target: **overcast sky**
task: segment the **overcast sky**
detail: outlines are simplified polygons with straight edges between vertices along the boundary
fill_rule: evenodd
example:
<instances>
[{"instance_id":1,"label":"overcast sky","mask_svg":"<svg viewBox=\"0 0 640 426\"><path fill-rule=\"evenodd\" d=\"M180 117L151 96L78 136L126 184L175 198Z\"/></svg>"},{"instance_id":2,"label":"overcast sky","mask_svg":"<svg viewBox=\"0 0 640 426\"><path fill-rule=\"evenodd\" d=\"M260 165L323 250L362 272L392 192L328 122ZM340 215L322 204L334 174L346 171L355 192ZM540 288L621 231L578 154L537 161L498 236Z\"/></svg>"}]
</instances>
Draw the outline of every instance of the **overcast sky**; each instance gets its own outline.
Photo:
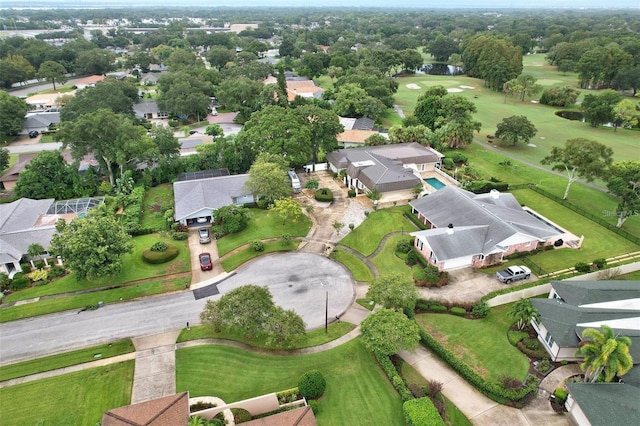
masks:
<instances>
[{"instance_id":1,"label":"overcast sky","mask_svg":"<svg viewBox=\"0 0 640 426\"><path fill-rule=\"evenodd\" d=\"M4 3L4 7L41 7L45 6L54 7L94 7L98 6L105 7L143 6L147 7L158 6L181 7L187 6L200 7L213 7L217 6L236 7L253 7L257 6L266 7L362 7L451 8L575 8L640 8L640 0L496 0L442 0L438 1L430 0L319 0L312 1L290 0L183 0L179 1L171 0L28 0L2 0L0 6Z\"/></svg>"}]
</instances>

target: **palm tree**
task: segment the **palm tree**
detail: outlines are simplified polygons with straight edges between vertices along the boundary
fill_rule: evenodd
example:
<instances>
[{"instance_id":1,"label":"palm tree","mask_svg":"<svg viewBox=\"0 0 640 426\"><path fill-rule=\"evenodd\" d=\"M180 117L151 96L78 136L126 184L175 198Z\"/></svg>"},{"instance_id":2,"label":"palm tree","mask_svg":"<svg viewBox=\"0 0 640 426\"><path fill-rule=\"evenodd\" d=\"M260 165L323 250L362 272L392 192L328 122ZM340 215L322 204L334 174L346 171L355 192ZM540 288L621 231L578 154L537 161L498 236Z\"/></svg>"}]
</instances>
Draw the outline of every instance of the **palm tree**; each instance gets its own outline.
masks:
<instances>
[{"instance_id":1,"label":"palm tree","mask_svg":"<svg viewBox=\"0 0 640 426\"><path fill-rule=\"evenodd\" d=\"M580 365L581 369L585 372L585 382L594 383L604 371L605 377L605 382L611 382L616 375L621 376L627 373L633 367L633 361L628 349L631 343L630 337L615 335L610 326L602 325L600 330L589 328L584 330L582 334L583 340L576 354L585 358Z\"/></svg>"},{"instance_id":2,"label":"palm tree","mask_svg":"<svg viewBox=\"0 0 640 426\"><path fill-rule=\"evenodd\" d=\"M532 319L539 320L539 311L533 305L529 299L520 298L520 300L514 303L508 315L516 320L518 329L522 330L526 325L530 323Z\"/></svg>"}]
</instances>

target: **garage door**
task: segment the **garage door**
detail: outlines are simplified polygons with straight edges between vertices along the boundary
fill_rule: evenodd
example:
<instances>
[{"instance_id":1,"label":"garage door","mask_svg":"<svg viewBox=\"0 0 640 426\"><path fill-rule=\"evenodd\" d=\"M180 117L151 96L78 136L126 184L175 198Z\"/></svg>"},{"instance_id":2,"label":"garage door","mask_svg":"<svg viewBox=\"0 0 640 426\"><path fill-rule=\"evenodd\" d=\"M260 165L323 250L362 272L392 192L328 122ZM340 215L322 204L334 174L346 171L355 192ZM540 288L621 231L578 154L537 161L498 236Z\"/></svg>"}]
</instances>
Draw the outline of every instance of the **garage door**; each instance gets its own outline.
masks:
<instances>
[{"instance_id":1,"label":"garage door","mask_svg":"<svg viewBox=\"0 0 640 426\"><path fill-rule=\"evenodd\" d=\"M454 258L456 259L447 260L445 263L444 270L450 270L465 267L471 266L472 265L472 261L471 256L466 256L468 257Z\"/></svg>"}]
</instances>

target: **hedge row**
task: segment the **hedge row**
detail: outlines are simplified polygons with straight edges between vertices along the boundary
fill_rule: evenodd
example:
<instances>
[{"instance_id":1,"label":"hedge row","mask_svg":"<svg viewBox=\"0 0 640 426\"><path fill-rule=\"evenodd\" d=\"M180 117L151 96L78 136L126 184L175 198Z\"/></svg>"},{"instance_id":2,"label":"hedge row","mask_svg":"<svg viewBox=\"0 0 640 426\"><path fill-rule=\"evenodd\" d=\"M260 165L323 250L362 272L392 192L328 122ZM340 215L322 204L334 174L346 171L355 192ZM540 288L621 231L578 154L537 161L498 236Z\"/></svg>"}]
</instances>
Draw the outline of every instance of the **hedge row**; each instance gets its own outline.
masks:
<instances>
[{"instance_id":1,"label":"hedge row","mask_svg":"<svg viewBox=\"0 0 640 426\"><path fill-rule=\"evenodd\" d=\"M445 426L445 423L438 413L438 411L433 403L428 397L415 399L404 402L403 407L406 423L409 426Z\"/></svg>"},{"instance_id":2,"label":"hedge row","mask_svg":"<svg viewBox=\"0 0 640 426\"><path fill-rule=\"evenodd\" d=\"M144 261L150 264L159 264L167 262L172 260L176 258L179 254L179 249L176 245L168 244L167 249L163 251L153 251L150 249L145 249L142 254Z\"/></svg>"},{"instance_id":3,"label":"hedge row","mask_svg":"<svg viewBox=\"0 0 640 426\"><path fill-rule=\"evenodd\" d=\"M432 352L444 361L455 371L479 391L491 399L499 403L504 404L509 402L516 403L535 390L537 386L537 381L532 381L527 387L515 390L505 388L497 383L488 381L482 377L464 362L457 358L451 351L446 348L424 330L420 330L420 335L421 343Z\"/></svg>"},{"instance_id":4,"label":"hedge row","mask_svg":"<svg viewBox=\"0 0 640 426\"><path fill-rule=\"evenodd\" d=\"M410 220L414 225L416 225L419 229L424 230L428 229L426 225L421 222L414 214L409 211L404 213L404 216Z\"/></svg>"},{"instance_id":5,"label":"hedge row","mask_svg":"<svg viewBox=\"0 0 640 426\"><path fill-rule=\"evenodd\" d=\"M134 188L128 196L124 200L124 211L120 218L121 223L127 233L132 234L140 229L140 220L142 212L142 208L145 194L145 190L144 186L139 186Z\"/></svg>"},{"instance_id":6,"label":"hedge row","mask_svg":"<svg viewBox=\"0 0 640 426\"><path fill-rule=\"evenodd\" d=\"M414 399L412 392L409 390L403 380L398 373L395 367L387 355L382 354L374 350L374 354L379 364L391 382L394 387L401 397L402 401L408 401Z\"/></svg>"}]
</instances>

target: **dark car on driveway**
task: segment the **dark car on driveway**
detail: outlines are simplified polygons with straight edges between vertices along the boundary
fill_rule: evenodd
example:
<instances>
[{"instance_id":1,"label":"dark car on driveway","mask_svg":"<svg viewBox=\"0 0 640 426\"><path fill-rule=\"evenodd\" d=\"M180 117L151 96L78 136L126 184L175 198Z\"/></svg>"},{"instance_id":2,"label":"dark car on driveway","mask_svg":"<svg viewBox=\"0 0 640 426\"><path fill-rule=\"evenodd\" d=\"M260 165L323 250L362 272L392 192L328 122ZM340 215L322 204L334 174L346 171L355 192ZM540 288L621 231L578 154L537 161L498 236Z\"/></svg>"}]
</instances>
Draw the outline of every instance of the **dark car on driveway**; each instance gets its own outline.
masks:
<instances>
[{"instance_id":1,"label":"dark car on driveway","mask_svg":"<svg viewBox=\"0 0 640 426\"><path fill-rule=\"evenodd\" d=\"M38 137L39 133L39 132L35 130L28 132L28 136L31 138L35 138Z\"/></svg>"},{"instance_id":2,"label":"dark car on driveway","mask_svg":"<svg viewBox=\"0 0 640 426\"><path fill-rule=\"evenodd\" d=\"M200 266L202 271L212 270L212 261L210 253L204 252L206 253L203 253L199 254L199 258Z\"/></svg>"}]
</instances>

